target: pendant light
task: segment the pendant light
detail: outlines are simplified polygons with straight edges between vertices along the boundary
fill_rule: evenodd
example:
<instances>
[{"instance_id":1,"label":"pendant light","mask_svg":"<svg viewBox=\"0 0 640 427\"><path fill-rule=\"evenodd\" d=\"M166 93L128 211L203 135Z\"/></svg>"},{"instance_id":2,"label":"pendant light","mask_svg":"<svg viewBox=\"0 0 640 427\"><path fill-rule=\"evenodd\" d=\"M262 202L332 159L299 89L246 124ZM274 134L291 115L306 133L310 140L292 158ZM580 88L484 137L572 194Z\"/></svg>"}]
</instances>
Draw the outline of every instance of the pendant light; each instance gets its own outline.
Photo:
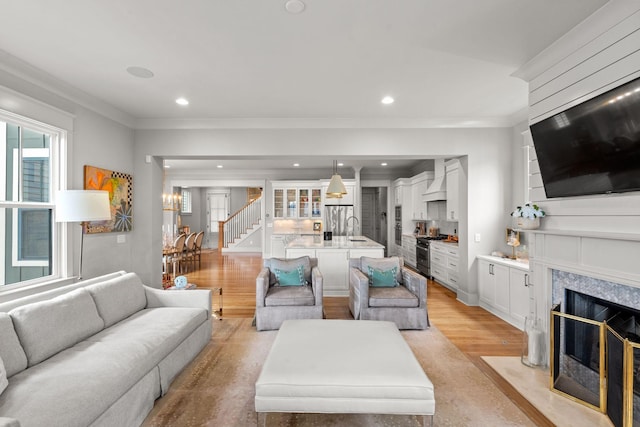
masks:
<instances>
[{"instance_id":1,"label":"pendant light","mask_svg":"<svg viewBox=\"0 0 640 427\"><path fill-rule=\"evenodd\" d=\"M333 165L333 174L330 181L329 185L327 189L326 196L328 198L341 198L348 193L347 192L344 184L341 177L337 171L337 162L338 161L334 160Z\"/></svg>"}]
</instances>

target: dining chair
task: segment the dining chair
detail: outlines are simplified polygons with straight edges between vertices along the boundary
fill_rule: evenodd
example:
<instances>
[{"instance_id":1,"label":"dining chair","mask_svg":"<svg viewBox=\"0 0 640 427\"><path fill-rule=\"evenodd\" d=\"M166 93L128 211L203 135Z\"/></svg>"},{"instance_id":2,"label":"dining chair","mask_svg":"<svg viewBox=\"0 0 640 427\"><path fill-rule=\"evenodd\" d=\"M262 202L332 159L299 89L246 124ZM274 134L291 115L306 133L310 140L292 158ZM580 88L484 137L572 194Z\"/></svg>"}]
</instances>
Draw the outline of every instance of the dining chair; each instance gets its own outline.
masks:
<instances>
[{"instance_id":1,"label":"dining chair","mask_svg":"<svg viewBox=\"0 0 640 427\"><path fill-rule=\"evenodd\" d=\"M171 262L173 266L173 274L175 278L176 274L180 269L182 260L184 259L184 251L186 236L185 234L180 234L174 242L173 248L173 252L169 256L169 262Z\"/></svg>"},{"instance_id":2,"label":"dining chair","mask_svg":"<svg viewBox=\"0 0 640 427\"><path fill-rule=\"evenodd\" d=\"M196 233L194 232L189 234L186 238L185 243L182 262L185 267L187 271L191 271L190 265L193 265L193 270L195 270L195 251Z\"/></svg>"},{"instance_id":3,"label":"dining chair","mask_svg":"<svg viewBox=\"0 0 640 427\"><path fill-rule=\"evenodd\" d=\"M202 246L204 234L204 231L201 231L196 234L195 242L194 261L194 266L197 258L198 265L198 269L202 268L201 267L201 260Z\"/></svg>"}]
</instances>

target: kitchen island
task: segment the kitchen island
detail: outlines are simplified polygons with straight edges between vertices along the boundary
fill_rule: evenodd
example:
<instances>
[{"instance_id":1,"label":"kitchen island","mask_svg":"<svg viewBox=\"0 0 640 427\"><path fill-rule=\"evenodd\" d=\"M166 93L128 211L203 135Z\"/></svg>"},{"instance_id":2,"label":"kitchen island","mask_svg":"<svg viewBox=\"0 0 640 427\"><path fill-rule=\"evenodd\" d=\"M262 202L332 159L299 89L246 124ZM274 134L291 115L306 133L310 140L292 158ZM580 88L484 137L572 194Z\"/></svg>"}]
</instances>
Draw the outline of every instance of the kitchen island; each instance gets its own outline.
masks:
<instances>
[{"instance_id":1,"label":"kitchen island","mask_svg":"<svg viewBox=\"0 0 640 427\"><path fill-rule=\"evenodd\" d=\"M331 240L325 241L320 234L315 236L302 236L288 243L285 247L286 258L296 258L302 256L318 258L318 266L323 276L324 296L349 296L349 258L358 258L362 256L380 258L384 257L384 246L364 236L336 236Z\"/></svg>"}]
</instances>

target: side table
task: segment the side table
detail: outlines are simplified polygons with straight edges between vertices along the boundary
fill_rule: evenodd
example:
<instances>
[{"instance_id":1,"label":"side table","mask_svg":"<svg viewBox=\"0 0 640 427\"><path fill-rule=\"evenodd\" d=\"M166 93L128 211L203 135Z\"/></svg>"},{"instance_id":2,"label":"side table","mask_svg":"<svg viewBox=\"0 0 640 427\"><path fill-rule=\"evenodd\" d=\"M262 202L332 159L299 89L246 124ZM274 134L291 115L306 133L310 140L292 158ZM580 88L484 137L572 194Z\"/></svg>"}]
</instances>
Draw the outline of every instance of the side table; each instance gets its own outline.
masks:
<instances>
[{"instance_id":1,"label":"side table","mask_svg":"<svg viewBox=\"0 0 640 427\"><path fill-rule=\"evenodd\" d=\"M218 309L214 311L213 302L212 300L212 315L218 319L218 320L222 320L223 306L223 291L221 287L214 287L212 288L208 288L212 291L212 295L218 295Z\"/></svg>"},{"instance_id":2,"label":"side table","mask_svg":"<svg viewBox=\"0 0 640 427\"><path fill-rule=\"evenodd\" d=\"M222 320L223 306L223 291L221 287L214 287L210 288L206 288L211 290L213 295L218 295L218 309L214 309L213 299L211 308L212 316L218 319L218 320ZM175 286L165 288L165 290L185 290L196 289L197 285L192 283L188 283L185 288L178 288Z\"/></svg>"}]
</instances>

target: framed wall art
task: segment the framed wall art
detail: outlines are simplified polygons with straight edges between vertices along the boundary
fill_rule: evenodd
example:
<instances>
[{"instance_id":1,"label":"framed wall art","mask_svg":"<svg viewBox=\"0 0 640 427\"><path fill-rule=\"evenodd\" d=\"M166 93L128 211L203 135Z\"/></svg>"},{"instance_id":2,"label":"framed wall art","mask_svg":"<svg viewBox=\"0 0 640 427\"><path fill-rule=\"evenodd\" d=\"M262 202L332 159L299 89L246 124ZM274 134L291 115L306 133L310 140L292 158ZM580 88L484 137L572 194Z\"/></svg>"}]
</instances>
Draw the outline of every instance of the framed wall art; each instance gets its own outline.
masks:
<instances>
[{"instance_id":1,"label":"framed wall art","mask_svg":"<svg viewBox=\"0 0 640 427\"><path fill-rule=\"evenodd\" d=\"M95 233L118 232L131 231L132 227L132 176L129 174L104 169L93 166L84 165L84 189L89 190L103 190L109 192L109 196L111 212L111 220L89 222L83 231L88 234Z\"/></svg>"}]
</instances>

